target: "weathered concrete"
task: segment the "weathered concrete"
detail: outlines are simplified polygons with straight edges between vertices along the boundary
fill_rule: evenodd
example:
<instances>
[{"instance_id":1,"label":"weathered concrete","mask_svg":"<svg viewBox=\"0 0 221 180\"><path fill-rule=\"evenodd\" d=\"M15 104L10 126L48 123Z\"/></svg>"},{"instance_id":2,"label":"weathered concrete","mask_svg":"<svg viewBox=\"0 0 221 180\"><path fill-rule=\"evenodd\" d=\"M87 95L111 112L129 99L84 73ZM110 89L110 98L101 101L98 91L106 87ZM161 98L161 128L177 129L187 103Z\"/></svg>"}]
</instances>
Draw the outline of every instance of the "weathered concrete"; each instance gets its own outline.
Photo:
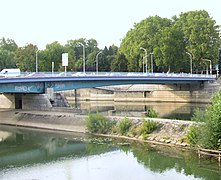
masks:
<instances>
[{"instance_id":1,"label":"weathered concrete","mask_svg":"<svg viewBox=\"0 0 221 180\"><path fill-rule=\"evenodd\" d=\"M42 109L52 107L52 106L49 100L45 94L20 94L20 102L19 101L17 102L16 97L18 95L12 94L2 94L0 97L0 108L16 108L16 103L20 103L22 103L18 106L21 107L17 109Z\"/></svg>"},{"instance_id":2,"label":"weathered concrete","mask_svg":"<svg viewBox=\"0 0 221 180\"><path fill-rule=\"evenodd\" d=\"M69 101L74 101L76 96L78 101L88 101L86 100L95 101L104 101L127 102L178 102L201 103L209 103L211 98L214 93L221 89L221 84L220 81L208 82L202 85L195 86L183 85L127 85L117 86L103 87L95 89L83 89L77 90L77 95L70 91L62 92Z\"/></svg>"},{"instance_id":3,"label":"weathered concrete","mask_svg":"<svg viewBox=\"0 0 221 180\"><path fill-rule=\"evenodd\" d=\"M203 85L194 86L184 85L131 85L113 86L94 89L82 89L78 90L68 91L61 92L61 96L58 96L57 92L52 105L52 104L47 94L0 94L0 108L30 109L42 110L50 108L53 106L62 107L68 107L69 102L84 101L103 101L126 102L171 102L194 103L209 103L211 98L214 93L221 89L221 84L219 80L214 82L208 82ZM68 100L66 102L65 98Z\"/></svg>"},{"instance_id":4,"label":"weathered concrete","mask_svg":"<svg viewBox=\"0 0 221 180\"><path fill-rule=\"evenodd\" d=\"M47 96L48 95L42 94L25 94L27 95L23 95L22 98L23 98L22 101L23 105L22 103L22 109L32 109L30 110L38 109L42 109L50 107L52 107L52 106Z\"/></svg>"},{"instance_id":5,"label":"weathered concrete","mask_svg":"<svg viewBox=\"0 0 221 180\"><path fill-rule=\"evenodd\" d=\"M13 95L9 94L0 94L0 108L15 108L15 99Z\"/></svg>"},{"instance_id":6,"label":"weathered concrete","mask_svg":"<svg viewBox=\"0 0 221 180\"><path fill-rule=\"evenodd\" d=\"M2 110L4 111L0 111L0 124L7 125L19 126L24 127L28 127L45 129L75 132L80 132L85 133L85 116L73 113L67 112L36 111L13 110L6 110L8 111Z\"/></svg>"},{"instance_id":7,"label":"weathered concrete","mask_svg":"<svg viewBox=\"0 0 221 180\"><path fill-rule=\"evenodd\" d=\"M69 107L69 105L63 94L57 93L55 93L55 97L53 102L51 104L51 102L47 94L1 94L0 97L0 108L7 108L24 109L29 110L27 109L34 110L47 110L53 107Z\"/></svg>"}]
</instances>

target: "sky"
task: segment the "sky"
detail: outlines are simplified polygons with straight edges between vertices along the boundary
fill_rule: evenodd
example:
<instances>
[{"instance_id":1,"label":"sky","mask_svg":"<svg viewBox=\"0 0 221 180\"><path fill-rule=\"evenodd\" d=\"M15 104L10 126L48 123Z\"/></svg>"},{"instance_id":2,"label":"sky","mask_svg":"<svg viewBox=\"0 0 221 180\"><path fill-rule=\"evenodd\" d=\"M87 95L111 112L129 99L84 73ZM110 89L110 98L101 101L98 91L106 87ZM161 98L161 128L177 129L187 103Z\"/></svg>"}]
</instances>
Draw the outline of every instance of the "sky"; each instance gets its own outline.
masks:
<instances>
[{"instance_id":1,"label":"sky","mask_svg":"<svg viewBox=\"0 0 221 180\"><path fill-rule=\"evenodd\" d=\"M106 46L115 45L119 46L122 39L131 28L133 28L133 25L148 17L157 15L163 18L170 18L175 15L178 16L182 12L186 12L194 10L206 10L209 14L217 23L217 25L221 25L221 0L0 0L0 38L8 38L13 40L21 47L31 43L38 46L39 49L45 49L45 45L57 41L63 45L65 45L68 40L73 40L81 38L91 39L92 38L97 40L99 49L102 49Z\"/></svg>"}]
</instances>

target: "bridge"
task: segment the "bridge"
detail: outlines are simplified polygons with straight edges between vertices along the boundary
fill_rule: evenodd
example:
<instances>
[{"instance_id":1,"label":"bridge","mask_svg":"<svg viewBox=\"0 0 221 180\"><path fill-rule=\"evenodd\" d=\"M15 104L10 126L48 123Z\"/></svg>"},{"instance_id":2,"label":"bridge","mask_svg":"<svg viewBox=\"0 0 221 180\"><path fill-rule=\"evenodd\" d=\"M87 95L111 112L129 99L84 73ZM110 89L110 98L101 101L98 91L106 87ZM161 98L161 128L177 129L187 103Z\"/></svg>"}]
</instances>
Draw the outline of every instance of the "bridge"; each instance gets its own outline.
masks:
<instances>
[{"instance_id":1,"label":"bridge","mask_svg":"<svg viewBox=\"0 0 221 180\"><path fill-rule=\"evenodd\" d=\"M181 73L177 74L173 73L121 73L117 72L107 73L98 73L100 74L92 73L86 73L84 74L79 72L75 73L65 72L61 73L23 73L17 77L8 77L0 78L0 92L5 93L20 93L41 94L46 93L47 89L53 89L53 91L60 91L76 89L98 87L114 85L139 84L191 84L202 84L207 81L212 81L216 80L216 75L195 74L191 74Z\"/></svg>"}]
</instances>

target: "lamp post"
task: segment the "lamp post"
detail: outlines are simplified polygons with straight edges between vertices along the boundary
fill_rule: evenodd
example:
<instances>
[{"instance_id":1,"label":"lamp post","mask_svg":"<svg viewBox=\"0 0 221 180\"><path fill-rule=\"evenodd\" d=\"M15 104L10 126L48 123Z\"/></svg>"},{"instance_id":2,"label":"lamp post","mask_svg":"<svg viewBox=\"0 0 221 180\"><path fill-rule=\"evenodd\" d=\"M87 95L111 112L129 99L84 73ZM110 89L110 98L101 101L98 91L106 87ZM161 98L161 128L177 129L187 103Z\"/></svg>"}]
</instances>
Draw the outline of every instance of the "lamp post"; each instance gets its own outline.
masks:
<instances>
[{"instance_id":1,"label":"lamp post","mask_svg":"<svg viewBox=\"0 0 221 180\"><path fill-rule=\"evenodd\" d=\"M38 72L38 51L40 50L37 50L36 53L36 72Z\"/></svg>"},{"instance_id":2,"label":"lamp post","mask_svg":"<svg viewBox=\"0 0 221 180\"><path fill-rule=\"evenodd\" d=\"M100 53L101 55L102 51L101 51L97 53L96 58L96 73L98 76L98 57Z\"/></svg>"},{"instance_id":3,"label":"lamp post","mask_svg":"<svg viewBox=\"0 0 221 180\"><path fill-rule=\"evenodd\" d=\"M151 57L151 71L153 74L153 57L154 53L152 52L150 53Z\"/></svg>"},{"instance_id":4,"label":"lamp post","mask_svg":"<svg viewBox=\"0 0 221 180\"><path fill-rule=\"evenodd\" d=\"M147 50L142 47L140 47L140 49L145 51L146 63L146 74L147 72L147 71L148 67L147 69L148 65L147 54ZM143 59L143 73L144 71L144 57Z\"/></svg>"},{"instance_id":5,"label":"lamp post","mask_svg":"<svg viewBox=\"0 0 221 180\"><path fill-rule=\"evenodd\" d=\"M83 48L83 72L85 75L85 45L83 43L79 42L79 43Z\"/></svg>"},{"instance_id":6,"label":"lamp post","mask_svg":"<svg viewBox=\"0 0 221 180\"><path fill-rule=\"evenodd\" d=\"M188 52L184 52L190 56L190 74L192 74L192 55Z\"/></svg>"},{"instance_id":7,"label":"lamp post","mask_svg":"<svg viewBox=\"0 0 221 180\"><path fill-rule=\"evenodd\" d=\"M210 73L212 76L212 61L208 59L203 59L202 57L202 60L207 61L210 63Z\"/></svg>"}]
</instances>

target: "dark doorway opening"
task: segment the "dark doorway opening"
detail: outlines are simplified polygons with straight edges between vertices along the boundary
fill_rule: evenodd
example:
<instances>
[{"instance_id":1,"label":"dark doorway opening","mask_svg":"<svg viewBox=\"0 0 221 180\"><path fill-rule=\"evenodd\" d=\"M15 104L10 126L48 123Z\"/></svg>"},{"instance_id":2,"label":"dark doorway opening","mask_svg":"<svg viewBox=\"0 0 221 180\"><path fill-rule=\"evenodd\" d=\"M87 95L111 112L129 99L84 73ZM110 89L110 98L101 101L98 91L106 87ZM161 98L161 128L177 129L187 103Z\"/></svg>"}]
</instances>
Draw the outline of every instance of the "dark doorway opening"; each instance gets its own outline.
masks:
<instances>
[{"instance_id":1,"label":"dark doorway opening","mask_svg":"<svg viewBox=\"0 0 221 180\"><path fill-rule=\"evenodd\" d=\"M15 94L15 109L22 109L22 94Z\"/></svg>"}]
</instances>

